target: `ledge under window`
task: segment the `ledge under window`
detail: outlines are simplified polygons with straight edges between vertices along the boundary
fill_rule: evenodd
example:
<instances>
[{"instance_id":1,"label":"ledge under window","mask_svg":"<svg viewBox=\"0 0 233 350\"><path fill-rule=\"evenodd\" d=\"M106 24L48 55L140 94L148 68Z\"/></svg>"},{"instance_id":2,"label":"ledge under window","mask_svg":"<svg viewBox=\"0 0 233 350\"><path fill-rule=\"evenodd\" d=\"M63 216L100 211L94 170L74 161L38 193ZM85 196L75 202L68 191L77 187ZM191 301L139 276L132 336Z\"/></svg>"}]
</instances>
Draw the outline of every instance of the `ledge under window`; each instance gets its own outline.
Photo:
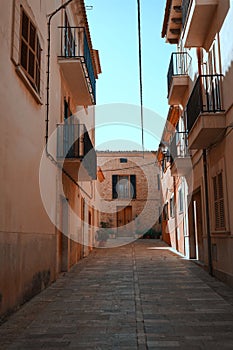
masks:
<instances>
[{"instance_id":1,"label":"ledge under window","mask_svg":"<svg viewBox=\"0 0 233 350\"><path fill-rule=\"evenodd\" d=\"M16 71L17 73L20 77L24 83L25 85L28 89L38 104L43 105L43 104L42 100L40 96L35 90L31 84L23 70L20 65L17 65L16 67Z\"/></svg>"}]
</instances>

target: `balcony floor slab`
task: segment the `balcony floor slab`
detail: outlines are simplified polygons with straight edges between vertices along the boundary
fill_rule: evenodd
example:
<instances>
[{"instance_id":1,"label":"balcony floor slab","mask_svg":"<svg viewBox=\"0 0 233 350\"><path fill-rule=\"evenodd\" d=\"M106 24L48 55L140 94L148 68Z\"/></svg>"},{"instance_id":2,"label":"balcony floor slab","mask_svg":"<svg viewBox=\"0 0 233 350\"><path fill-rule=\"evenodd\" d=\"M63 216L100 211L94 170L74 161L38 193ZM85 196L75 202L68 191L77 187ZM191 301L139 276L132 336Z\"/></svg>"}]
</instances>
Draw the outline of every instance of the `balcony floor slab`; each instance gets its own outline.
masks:
<instances>
[{"instance_id":1,"label":"balcony floor slab","mask_svg":"<svg viewBox=\"0 0 233 350\"><path fill-rule=\"evenodd\" d=\"M188 143L190 149L206 149L208 148L223 137L226 126L226 120L224 112L219 112L217 113L204 113L200 115L193 126L188 135Z\"/></svg>"}]
</instances>

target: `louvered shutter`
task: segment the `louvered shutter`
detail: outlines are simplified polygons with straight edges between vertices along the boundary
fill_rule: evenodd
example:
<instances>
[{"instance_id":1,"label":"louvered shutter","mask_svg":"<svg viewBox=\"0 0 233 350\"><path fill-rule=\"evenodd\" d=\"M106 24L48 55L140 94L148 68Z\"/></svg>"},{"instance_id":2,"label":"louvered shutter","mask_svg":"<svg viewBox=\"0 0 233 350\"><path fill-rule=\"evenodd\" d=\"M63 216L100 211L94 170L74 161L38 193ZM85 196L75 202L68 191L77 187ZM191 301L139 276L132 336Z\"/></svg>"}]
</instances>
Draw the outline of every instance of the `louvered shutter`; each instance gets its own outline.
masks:
<instances>
[{"instance_id":1,"label":"louvered shutter","mask_svg":"<svg viewBox=\"0 0 233 350\"><path fill-rule=\"evenodd\" d=\"M130 175L130 184L131 182L130 191L131 191L130 196L132 199L136 199L136 176L134 175Z\"/></svg>"},{"instance_id":2,"label":"louvered shutter","mask_svg":"<svg viewBox=\"0 0 233 350\"><path fill-rule=\"evenodd\" d=\"M117 175L112 175L112 198L114 199L118 198L118 194L116 189L118 177Z\"/></svg>"}]
</instances>

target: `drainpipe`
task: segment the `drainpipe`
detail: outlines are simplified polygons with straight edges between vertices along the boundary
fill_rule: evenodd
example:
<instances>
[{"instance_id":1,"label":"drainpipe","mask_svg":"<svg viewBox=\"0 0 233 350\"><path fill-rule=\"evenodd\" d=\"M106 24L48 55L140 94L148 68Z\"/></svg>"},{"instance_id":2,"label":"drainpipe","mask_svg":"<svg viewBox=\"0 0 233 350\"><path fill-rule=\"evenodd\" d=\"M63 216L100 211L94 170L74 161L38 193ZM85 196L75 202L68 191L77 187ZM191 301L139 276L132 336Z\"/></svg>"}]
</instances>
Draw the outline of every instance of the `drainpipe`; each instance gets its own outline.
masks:
<instances>
[{"instance_id":1,"label":"drainpipe","mask_svg":"<svg viewBox=\"0 0 233 350\"><path fill-rule=\"evenodd\" d=\"M47 57L47 81L46 92L47 90L46 97L46 121L45 119L46 125L46 132L45 136L46 146L46 153L47 157L51 159L53 162L57 163L53 156L49 153L48 148L48 144L49 124L49 104L50 76L50 58L51 38L51 21L54 16L60 11L68 6L73 0L69 0L64 4L62 5L53 12L52 13L48 15L48 20L47 24L48 28L48 38Z\"/></svg>"},{"instance_id":2,"label":"drainpipe","mask_svg":"<svg viewBox=\"0 0 233 350\"><path fill-rule=\"evenodd\" d=\"M213 271L212 256L212 252L210 226L209 206L209 199L208 182L208 178L207 159L207 154L206 149L203 149L203 167L204 177L205 197L205 203L206 221L207 235L208 255L208 267L209 273L212 277L213 275Z\"/></svg>"},{"instance_id":3,"label":"drainpipe","mask_svg":"<svg viewBox=\"0 0 233 350\"><path fill-rule=\"evenodd\" d=\"M174 211L175 227L175 237L176 249L177 253L179 251L178 247L179 249L178 240L178 229L177 225L178 227L177 214L177 199L176 190L177 192L176 178L177 177L173 176L173 185L174 201Z\"/></svg>"},{"instance_id":4,"label":"drainpipe","mask_svg":"<svg viewBox=\"0 0 233 350\"><path fill-rule=\"evenodd\" d=\"M73 0L68 0L68 1L59 7L57 9L47 16L48 18L47 26L48 28L48 33L47 60L47 75L46 96L46 120L45 118L46 127L45 140L46 144L45 148L46 152L46 156L58 167L59 167L66 176L77 186L91 199L93 198L93 186L91 186L91 195L86 192L73 178L68 172L64 170L64 168L59 165L56 160L53 156L49 151L48 148L49 126L49 100L50 94L49 96L50 88L50 59L51 37L51 21L54 16L60 11L68 6Z\"/></svg>"},{"instance_id":5,"label":"drainpipe","mask_svg":"<svg viewBox=\"0 0 233 350\"><path fill-rule=\"evenodd\" d=\"M202 153L203 159L203 166L204 180L205 200L205 207L206 221L207 237L208 257L208 270L210 275L213 276L212 252L211 241L210 225L209 206L209 199L208 182L208 178L207 157L207 153L206 149L203 149L203 155ZM202 73L203 49L201 48L197 48L198 68L198 72L200 76ZM202 83L200 79L200 84ZM202 85L201 87L201 92L202 90Z\"/></svg>"}]
</instances>

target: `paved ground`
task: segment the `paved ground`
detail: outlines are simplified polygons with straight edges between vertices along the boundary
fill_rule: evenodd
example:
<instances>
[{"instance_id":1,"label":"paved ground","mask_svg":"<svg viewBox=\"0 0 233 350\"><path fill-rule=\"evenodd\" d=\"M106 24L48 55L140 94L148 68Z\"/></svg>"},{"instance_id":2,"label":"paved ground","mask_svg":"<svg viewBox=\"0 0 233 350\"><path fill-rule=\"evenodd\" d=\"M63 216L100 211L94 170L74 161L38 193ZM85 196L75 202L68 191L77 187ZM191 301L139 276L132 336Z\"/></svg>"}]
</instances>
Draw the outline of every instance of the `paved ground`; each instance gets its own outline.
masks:
<instances>
[{"instance_id":1,"label":"paved ground","mask_svg":"<svg viewBox=\"0 0 233 350\"><path fill-rule=\"evenodd\" d=\"M168 250L165 244L157 240L140 240L134 244L112 249L98 249L92 254L74 267L72 271L59 278L57 282L25 305L6 322L0 328L0 349L48 349L83 349L87 350L132 349L185 349L200 349L211 350L233 349L233 290L211 277L194 263L183 259Z\"/></svg>"}]
</instances>

